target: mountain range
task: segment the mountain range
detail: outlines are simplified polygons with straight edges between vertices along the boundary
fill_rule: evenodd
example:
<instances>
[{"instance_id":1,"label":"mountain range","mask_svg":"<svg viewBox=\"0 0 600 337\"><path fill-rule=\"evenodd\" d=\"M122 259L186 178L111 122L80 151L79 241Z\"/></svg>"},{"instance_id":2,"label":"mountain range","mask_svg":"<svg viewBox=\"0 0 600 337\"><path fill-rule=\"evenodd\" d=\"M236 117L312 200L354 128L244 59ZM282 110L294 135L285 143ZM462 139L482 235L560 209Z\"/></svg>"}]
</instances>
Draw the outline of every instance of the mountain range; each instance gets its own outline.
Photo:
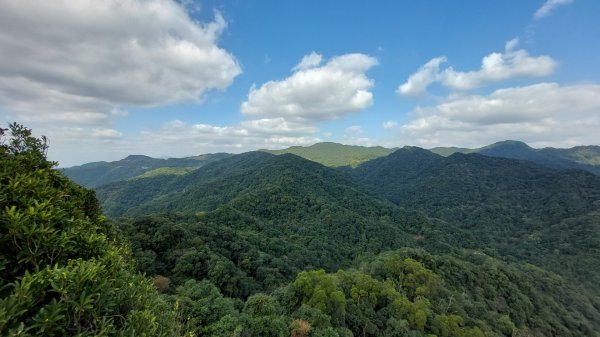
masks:
<instances>
[{"instance_id":1,"label":"mountain range","mask_svg":"<svg viewBox=\"0 0 600 337\"><path fill-rule=\"evenodd\" d=\"M233 154L224 153L198 155L194 157L161 159L140 155L131 155L121 160L112 162L95 162L62 169L64 174L83 186L91 188L113 182L144 176L183 174L211 162L226 158ZM582 169L600 176L600 146L579 146L568 149L545 148L541 149L535 149L522 142L516 141L503 141L480 148L473 149L449 147L440 147L429 149L433 153L446 156L456 153L476 153L493 157L499 157L532 161L540 165L556 169ZM355 167L370 160L386 156L399 149L398 148L370 147L325 142L316 144L306 147L296 146L281 150L259 150L263 152L279 155L288 153L296 155L329 167Z\"/></svg>"},{"instance_id":2,"label":"mountain range","mask_svg":"<svg viewBox=\"0 0 600 337\"><path fill-rule=\"evenodd\" d=\"M303 271L323 268L327 273L351 267L359 261L372 261L374 256L399 249L421 249L441 260L429 266L435 270L451 256L463 261L474 252L506 264L506 268L514 268L509 279L522 279L520 288L554 279L553 294L528 293L521 295L540 306L542 301L562 318L538 308L527 314L523 324L543 335L559 330L563 336L570 331L593 331L600 316L600 288L600 177L586 171L574 169L559 170L524 160L495 157L474 153L457 152L445 157L417 147L405 147L353 167L328 167L293 154L274 155L266 152L249 152L219 160L182 175L162 175L113 183L95 188L105 214L122 222L142 271L170 277L179 283L188 278L209 279L226 296L243 298L255 292L271 292ZM453 287L466 287L465 281L445 275L446 282ZM558 325L551 328L539 326L541 321ZM563 301L567 299L580 302L576 307ZM526 271L526 264L540 269ZM580 324L576 330L569 324Z\"/></svg>"},{"instance_id":3,"label":"mountain range","mask_svg":"<svg viewBox=\"0 0 600 337\"><path fill-rule=\"evenodd\" d=\"M440 147L429 149L433 152L442 155L447 156L457 152L462 153L477 153L488 156L527 160L548 167L558 169L582 169L600 175L600 146L578 146L566 149L548 147L539 149L535 149L522 142L509 140L496 143L479 148L472 149L448 147Z\"/></svg>"},{"instance_id":4,"label":"mountain range","mask_svg":"<svg viewBox=\"0 0 600 337\"><path fill-rule=\"evenodd\" d=\"M228 157L231 154L221 153L214 154L206 154L193 157L181 158L172 158L164 159L154 158L143 155L130 155L125 158L118 161L108 162L94 162L72 167L62 169L62 172L74 181L83 186L90 188L117 181L125 180L144 175L177 174L183 173L192 169L198 168L208 163Z\"/></svg>"},{"instance_id":5,"label":"mountain range","mask_svg":"<svg viewBox=\"0 0 600 337\"><path fill-rule=\"evenodd\" d=\"M147 286L144 294L154 302L145 304L147 321L155 320L155 312L164 311L163 326L198 335L217 336L445 336L449 337L552 336L600 336L600 176L580 168L595 168L593 148L564 150L561 156L543 155L549 160L538 162L521 158L542 152L515 142L504 142L478 150L450 149L430 151L416 147L393 149L356 147L330 143L291 149L298 154L261 151L164 160L135 155L114 163L98 163L62 170L66 175L75 170L89 184L95 184L94 193L73 185L47 163L37 146L22 154L1 146L5 177L2 217L11 223L7 234L17 227L50 243L76 233L90 246L92 237L115 247L100 253L128 259L130 265L119 264L112 272L125 277L135 270L151 277L161 298ZM51 318L57 323L69 297L49 298L31 320L43 332ZM0 311L11 314L11 326L18 329L23 311L14 310L18 292L7 302L0 299ZM79 280L78 299L93 290L94 281L75 272L70 277ZM71 245L83 259L91 259L82 275L93 275L94 258L82 244ZM50 267L36 272L38 282L57 291L61 284L43 278L54 270ZM23 180L20 167L35 159L28 179ZM10 258L10 270L20 270L19 260ZM32 236L23 233L17 238L28 245ZM35 263L44 259L28 246ZM6 245L18 249L14 236ZM56 219L50 232L46 224L49 219ZM84 304L90 310L104 306ZM18 200L19 210L8 207ZM43 201L28 201L33 194ZM166 309L164 302L171 303L174 310ZM80 301L72 303L81 313ZM19 299L24 308L33 305ZM77 218L77 228L70 225Z\"/></svg>"}]
</instances>

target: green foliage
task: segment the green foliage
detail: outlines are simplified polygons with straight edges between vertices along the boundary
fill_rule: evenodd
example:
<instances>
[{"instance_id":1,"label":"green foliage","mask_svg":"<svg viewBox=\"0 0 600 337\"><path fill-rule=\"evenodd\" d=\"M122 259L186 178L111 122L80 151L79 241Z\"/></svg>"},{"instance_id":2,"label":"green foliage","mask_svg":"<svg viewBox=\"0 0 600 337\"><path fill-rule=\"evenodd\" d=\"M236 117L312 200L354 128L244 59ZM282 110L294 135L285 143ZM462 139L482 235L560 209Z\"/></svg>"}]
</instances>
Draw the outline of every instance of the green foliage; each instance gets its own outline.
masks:
<instances>
[{"instance_id":1,"label":"green foliage","mask_svg":"<svg viewBox=\"0 0 600 337\"><path fill-rule=\"evenodd\" d=\"M125 248L113 241L110 228L105 224L93 193L77 186L52 168L53 164L45 159L46 140L32 137L31 131L17 124L10 124L10 139L6 139L6 130L2 130L0 148L0 334L14 336L130 336L134 335L157 336L170 336L175 334L177 327L168 307L156 292L150 281L134 273Z\"/></svg>"},{"instance_id":2,"label":"green foliage","mask_svg":"<svg viewBox=\"0 0 600 337\"><path fill-rule=\"evenodd\" d=\"M171 300L179 310L180 317L187 330L198 335L203 335L209 333L218 331L223 332L228 331L233 332L239 325L237 317L239 314L235 307L235 301L224 297L214 285L208 281L203 281L189 280L182 285L178 287L174 296L171 296Z\"/></svg>"},{"instance_id":3,"label":"green foliage","mask_svg":"<svg viewBox=\"0 0 600 337\"><path fill-rule=\"evenodd\" d=\"M599 302L582 297L559 277L524 264L510 264L476 253L464 252L457 256L431 255L419 250L404 249L400 251L389 252L362 262L358 270L339 271L334 274L327 274L322 271L302 272L284 293L292 294L292 299L279 295L281 301L288 304L287 310L293 318L300 318L318 329L348 329L356 336L428 336L480 336L549 335L556 333L562 336L597 336L599 310L594 308ZM431 291L418 292L423 285L430 287ZM587 318L580 316L584 311ZM331 310L336 307L344 310Z\"/></svg>"}]
</instances>

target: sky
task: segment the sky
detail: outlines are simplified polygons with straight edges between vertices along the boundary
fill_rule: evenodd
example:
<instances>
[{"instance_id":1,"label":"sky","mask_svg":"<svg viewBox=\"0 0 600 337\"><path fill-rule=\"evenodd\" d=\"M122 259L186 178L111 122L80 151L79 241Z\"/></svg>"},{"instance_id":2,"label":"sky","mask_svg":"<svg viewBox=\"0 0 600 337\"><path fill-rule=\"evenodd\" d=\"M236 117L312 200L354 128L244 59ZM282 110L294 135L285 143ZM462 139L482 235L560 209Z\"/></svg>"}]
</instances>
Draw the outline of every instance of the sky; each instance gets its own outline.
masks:
<instances>
[{"instance_id":1,"label":"sky","mask_svg":"<svg viewBox=\"0 0 600 337\"><path fill-rule=\"evenodd\" d=\"M428 148L439 146L478 147L508 139L524 141L534 147L565 147L600 144L600 0L450 1L405 1L155 0L0 0L0 128L16 121L49 138L49 158L64 167L90 162L119 160L132 153L164 158L219 152L237 153L265 148L277 149L326 141L355 145L397 147L410 145Z\"/></svg>"}]
</instances>

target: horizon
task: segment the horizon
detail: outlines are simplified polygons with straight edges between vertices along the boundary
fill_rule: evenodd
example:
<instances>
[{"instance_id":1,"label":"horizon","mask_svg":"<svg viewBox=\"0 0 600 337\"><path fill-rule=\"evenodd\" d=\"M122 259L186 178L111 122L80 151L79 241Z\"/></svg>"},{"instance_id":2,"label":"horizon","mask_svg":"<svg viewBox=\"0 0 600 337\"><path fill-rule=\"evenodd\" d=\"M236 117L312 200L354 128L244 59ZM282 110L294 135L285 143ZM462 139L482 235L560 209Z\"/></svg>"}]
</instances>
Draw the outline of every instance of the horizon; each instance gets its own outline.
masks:
<instances>
[{"instance_id":1,"label":"horizon","mask_svg":"<svg viewBox=\"0 0 600 337\"><path fill-rule=\"evenodd\" d=\"M428 148L411 145L407 145L396 147L387 147L379 145L370 145L368 146L326 141L307 145L295 145L281 149L270 149L266 148L250 150L236 153L226 152L216 152L193 154L185 155L178 157L170 157L166 156L162 157L154 157L143 154L136 153L132 153L118 159L107 161L102 160L89 162L68 166L62 166L59 162L58 168L63 169L81 166L87 164L104 162L108 163L121 161L131 157L139 156L148 158L165 160L170 159L185 159L199 156L223 153L235 155L251 152L272 151L284 151L293 148L310 148L316 145L323 144L329 144L368 148L376 148L378 147L390 150L399 150L408 147L414 147L430 151L440 149L477 150L509 142L521 143L534 150L552 149L556 149L560 150L565 149L572 149L576 147L600 147L599 145L579 145L567 148L553 147L543 147L539 148L533 147L526 143L518 140L504 140L476 147L469 148L452 146L440 146Z\"/></svg>"},{"instance_id":2,"label":"horizon","mask_svg":"<svg viewBox=\"0 0 600 337\"><path fill-rule=\"evenodd\" d=\"M124 0L117 7L115 0L70 2L22 0L18 2L0 1L0 126L16 121L49 138L49 157L63 168L98 161L114 161L134 153L157 158L174 158L219 152L238 153L264 149L281 149L325 142L392 148L404 146L478 148L509 139L519 139L534 148L600 145L600 43L600 2L577 0L539 0L520 3L465 1L460 6L448 2L406 3L387 1L366 5L352 0L342 4L311 1L296 3L207 0Z\"/></svg>"}]
</instances>

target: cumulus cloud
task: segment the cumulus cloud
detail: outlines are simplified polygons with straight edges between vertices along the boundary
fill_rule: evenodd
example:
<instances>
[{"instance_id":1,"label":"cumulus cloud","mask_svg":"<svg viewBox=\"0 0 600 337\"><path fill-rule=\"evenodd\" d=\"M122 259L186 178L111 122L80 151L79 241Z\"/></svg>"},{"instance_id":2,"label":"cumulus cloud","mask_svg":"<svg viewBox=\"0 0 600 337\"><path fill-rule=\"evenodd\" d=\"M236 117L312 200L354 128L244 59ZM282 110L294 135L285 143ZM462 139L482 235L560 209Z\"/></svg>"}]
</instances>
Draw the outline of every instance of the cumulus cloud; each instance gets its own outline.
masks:
<instances>
[{"instance_id":1,"label":"cumulus cloud","mask_svg":"<svg viewBox=\"0 0 600 337\"><path fill-rule=\"evenodd\" d=\"M556 83L542 83L534 85L497 90L487 96L471 95L454 95L438 105L416 109L414 119L400 127L402 139L408 143L415 143L425 147L454 145L459 146L478 146L509 138L521 140L540 146L552 145L557 146L568 146L600 143L600 136L597 131L600 127L600 85L588 84L561 86Z\"/></svg>"},{"instance_id":2,"label":"cumulus cloud","mask_svg":"<svg viewBox=\"0 0 600 337\"><path fill-rule=\"evenodd\" d=\"M213 22L202 24L191 19L185 9L176 2L168 0L109 0L103 1L87 0L71 1L61 0L45 1L21 0L17 1L0 1L0 49L2 53L0 60L0 105L19 120L79 124L92 124L107 123L120 106L152 106L199 99L209 90L227 88L241 71L239 64L231 54L217 45L218 39L227 24L218 12Z\"/></svg>"},{"instance_id":3,"label":"cumulus cloud","mask_svg":"<svg viewBox=\"0 0 600 337\"><path fill-rule=\"evenodd\" d=\"M241 104L241 111L245 116L270 118L275 117L282 117L288 120L294 120L306 123L335 119L353 112L360 111L373 103L373 94L369 91L374 85L373 81L366 76L366 72L377 64L377 59L363 54L347 54L335 57L323 65L321 56L313 52L303 58L301 62L293 68L293 73L290 77L277 81L270 81L258 87L253 86L250 90L247 100Z\"/></svg>"},{"instance_id":4,"label":"cumulus cloud","mask_svg":"<svg viewBox=\"0 0 600 337\"><path fill-rule=\"evenodd\" d=\"M413 74L409 76L408 80L398 88L397 93L401 95L412 96L422 96L426 93L426 89L431 83L441 80L440 67L441 64L447 61L446 57L436 57L429 61Z\"/></svg>"},{"instance_id":5,"label":"cumulus cloud","mask_svg":"<svg viewBox=\"0 0 600 337\"><path fill-rule=\"evenodd\" d=\"M573 2L573 0L547 0L534 14L534 18L536 19L540 19L551 14L551 13L556 7L567 5Z\"/></svg>"},{"instance_id":6,"label":"cumulus cloud","mask_svg":"<svg viewBox=\"0 0 600 337\"><path fill-rule=\"evenodd\" d=\"M467 90L476 88L490 82L495 82L517 77L542 77L551 74L558 64L549 56L530 56L527 51L523 49L515 50L519 40L515 38L507 42L503 53L494 52L483 57L480 69L473 71L457 71L452 66L440 71L440 64L446 61L446 57L438 57L431 60L409 77L407 81L398 88L398 94L416 96L423 95L429 85L435 82L439 82L445 86L458 90Z\"/></svg>"},{"instance_id":7,"label":"cumulus cloud","mask_svg":"<svg viewBox=\"0 0 600 337\"><path fill-rule=\"evenodd\" d=\"M445 70L442 76L442 83L454 89L465 90L476 88L481 86L486 83L499 81L521 76L540 77L548 75L552 73L556 66L556 62L550 57L545 55L536 57L532 57L524 50L513 50L516 46L519 40L513 39L506 44L506 49L504 53L492 53L484 57L480 69L476 71L470 71L466 72L456 71L451 67Z\"/></svg>"}]
</instances>

